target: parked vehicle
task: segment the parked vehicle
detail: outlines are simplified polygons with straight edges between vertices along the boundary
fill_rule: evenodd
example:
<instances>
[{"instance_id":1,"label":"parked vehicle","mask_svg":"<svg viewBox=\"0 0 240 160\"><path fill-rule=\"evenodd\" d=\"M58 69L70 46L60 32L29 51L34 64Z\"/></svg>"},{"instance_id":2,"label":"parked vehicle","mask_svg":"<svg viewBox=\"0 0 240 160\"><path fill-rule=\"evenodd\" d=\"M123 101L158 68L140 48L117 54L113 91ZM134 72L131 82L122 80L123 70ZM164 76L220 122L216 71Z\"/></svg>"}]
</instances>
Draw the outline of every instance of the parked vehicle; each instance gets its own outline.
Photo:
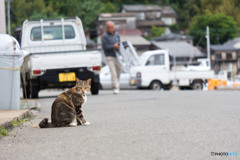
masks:
<instances>
[{"instance_id":1,"label":"parked vehicle","mask_svg":"<svg viewBox=\"0 0 240 160\"><path fill-rule=\"evenodd\" d=\"M75 18L63 19L33 20L31 21L27 20L23 23L22 30L22 37L21 42L22 48L30 53L29 55L25 57L23 65L21 70L22 84L24 92L24 97L28 97L37 98L40 90L48 88L66 88L74 86L76 77L83 80L90 78L92 78L91 93L95 95L98 94L99 88L99 71L100 73L102 59L100 50L86 50L86 40L81 20L77 17Z\"/></svg>"},{"instance_id":2,"label":"parked vehicle","mask_svg":"<svg viewBox=\"0 0 240 160\"><path fill-rule=\"evenodd\" d=\"M190 87L195 90L202 90L204 82L205 83L207 83L207 80L214 77L214 72L211 70L191 70L183 69L179 70L175 67L174 66L170 66L169 54L168 50L154 50L152 51L148 51L144 53L141 55L139 60L140 64L135 66L133 66L132 65L130 75L131 73L131 80L130 84L134 86L134 85L140 88L143 87L148 87L155 90L166 89L170 89L173 84L173 82L176 82L179 87Z\"/></svg>"},{"instance_id":3,"label":"parked vehicle","mask_svg":"<svg viewBox=\"0 0 240 160\"><path fill-rule=\"evenodd\" d=\"M112 87L111 74L108 66L104 66L101 70L100 77L100 83L101 89L112 89ZM122 72L120 76L120 82L119 80L120 85L120 89L129 89L136 88L135 86L131 86L129 83L130 79L130 75L129 73L124 71L123 69Z\"/></svg>"}]
</instances>

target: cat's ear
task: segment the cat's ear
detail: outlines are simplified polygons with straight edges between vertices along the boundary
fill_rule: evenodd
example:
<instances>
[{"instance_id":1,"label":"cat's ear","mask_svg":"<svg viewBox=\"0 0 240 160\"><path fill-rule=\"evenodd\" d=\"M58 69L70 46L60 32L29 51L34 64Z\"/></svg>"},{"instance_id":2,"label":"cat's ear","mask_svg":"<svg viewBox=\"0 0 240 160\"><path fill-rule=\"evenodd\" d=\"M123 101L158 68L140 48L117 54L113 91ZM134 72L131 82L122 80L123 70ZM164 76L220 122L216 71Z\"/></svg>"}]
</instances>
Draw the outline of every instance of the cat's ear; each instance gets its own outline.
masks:
<instances>
[{"instance_id":1,"label":"cat's ear","mask_svg":"<svg viewBox=\"0 0 240 160\"><path fill-rule=\"evenodd\" d=\"M78 84L82 82L82 81L77 78L76 79L76 84Z\"/></svg>"},{"instance_id":2,"label":"cat's ear","mask_svg":"<svg viewBox=\"0 0 240 160\"><path fill-rule=\"evenodd\" d=\"M92 79L90 77L87 81L88 84L91 84Z\"/></svg>"}]
</instances>

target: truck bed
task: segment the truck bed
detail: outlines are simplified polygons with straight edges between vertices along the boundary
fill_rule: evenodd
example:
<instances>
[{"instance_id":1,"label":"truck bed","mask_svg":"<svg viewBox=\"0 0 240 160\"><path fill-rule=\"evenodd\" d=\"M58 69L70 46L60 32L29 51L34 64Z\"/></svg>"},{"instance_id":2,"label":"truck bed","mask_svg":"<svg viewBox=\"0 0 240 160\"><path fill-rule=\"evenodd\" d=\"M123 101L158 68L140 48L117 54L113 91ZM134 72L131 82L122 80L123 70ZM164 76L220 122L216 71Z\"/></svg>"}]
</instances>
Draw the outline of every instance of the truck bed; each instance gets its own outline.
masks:
<instances>
[{"instance_id":1,"label":"truck bed","mask_svg":"<svg viewBox=\"0 0 240 160\"><path fill-rule=\"evenodd\" d=\"M176 80L183 79L208 79L213 78L214 74L214 72L212 71L170 71L169 75L171 80L173 80L178 79Z\"/></svg>"},{"instance_id":2,"label":"truck bed","mask_svg":"<svg viewBox=\"0 0 240 160\"><path fill-rule=\"evenodd\" d=\"M37 53L31 54L26 57L25 58L25 62L26 62L30 60L31 62L31 66L32 70L37 69L43 69L41 70L48 69L52 69L67 68L86 67L97 66L101 66L101 54L100 50L80 50L78 51L71 51L57 52L53 52Z\"/></svg>"}]
</instances>

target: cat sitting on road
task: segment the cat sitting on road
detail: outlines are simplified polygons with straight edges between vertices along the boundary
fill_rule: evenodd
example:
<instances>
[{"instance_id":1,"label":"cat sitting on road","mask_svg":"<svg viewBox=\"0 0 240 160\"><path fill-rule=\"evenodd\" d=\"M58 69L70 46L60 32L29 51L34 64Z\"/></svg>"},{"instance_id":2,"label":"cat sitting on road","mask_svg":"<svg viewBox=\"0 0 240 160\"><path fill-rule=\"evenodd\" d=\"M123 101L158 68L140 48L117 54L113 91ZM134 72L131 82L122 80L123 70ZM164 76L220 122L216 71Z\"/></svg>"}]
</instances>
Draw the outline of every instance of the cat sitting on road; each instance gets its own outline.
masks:
<instances>
[{"instance_id":1,"label":"cat sitting on road","mask_svg":"<svg viewBox=\"0 0 240 160\"><path fill-rule=\"evenodd\" d=\"M76 81L76 86L65 92L64 92L58 96L55 100L52 105L51 122L51 123L48 122L48 118L44 118L39 124L39 127L42 128L65 127L68 126L87 125L91 124L85 120L83 115L82 112L82 105L87 102L86 101L87 99L86 92L90 90L91 86L91 78L86 81L79 80L78 77ZM73 121L77 120L77 124Z\"/></svg>"}]
</instances>

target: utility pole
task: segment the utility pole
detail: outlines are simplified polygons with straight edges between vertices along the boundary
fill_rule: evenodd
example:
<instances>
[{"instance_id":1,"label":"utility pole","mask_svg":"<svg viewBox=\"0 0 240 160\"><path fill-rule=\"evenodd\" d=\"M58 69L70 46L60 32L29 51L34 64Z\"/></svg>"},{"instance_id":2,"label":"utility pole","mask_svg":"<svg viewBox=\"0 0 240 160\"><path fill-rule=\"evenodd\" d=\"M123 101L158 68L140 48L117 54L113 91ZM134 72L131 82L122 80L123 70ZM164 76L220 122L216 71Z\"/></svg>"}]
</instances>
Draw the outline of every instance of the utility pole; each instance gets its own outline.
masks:
<instances>
[{"instance_id":1,"label":"utility pole","mask_svg":"<svg viewBox=\"0 0 240 160\"><path fill-rule=\"evenodd\" d=\"M7 13L8 19L8 34L11 35L11 25L10 12L10 2L13 0L4 0L8 3L7 6L7 11L8 15Z\"/></svg>"},{"instance_id":2,"label":"utility pole","mask_svg":"<svg viewBox=\"0 0 240 160\"><path fill-rule=\"evenodd\" d=\"M5 4L4 0L0 0L0 34L6 34L6 28L5 13Z\"/></svg>"},{"instance_id":3,"label":"utility pole","mask_svg":"<svg viewBox=\"0 0 240 160\"><path fill-rule=\"evenodd\" d=\"M209 28L210 27L206 26L206 32L207 46L207 54L208 62L211 70L211 61L210 48L210 41Z\"/></svg>"}]
</instances>

